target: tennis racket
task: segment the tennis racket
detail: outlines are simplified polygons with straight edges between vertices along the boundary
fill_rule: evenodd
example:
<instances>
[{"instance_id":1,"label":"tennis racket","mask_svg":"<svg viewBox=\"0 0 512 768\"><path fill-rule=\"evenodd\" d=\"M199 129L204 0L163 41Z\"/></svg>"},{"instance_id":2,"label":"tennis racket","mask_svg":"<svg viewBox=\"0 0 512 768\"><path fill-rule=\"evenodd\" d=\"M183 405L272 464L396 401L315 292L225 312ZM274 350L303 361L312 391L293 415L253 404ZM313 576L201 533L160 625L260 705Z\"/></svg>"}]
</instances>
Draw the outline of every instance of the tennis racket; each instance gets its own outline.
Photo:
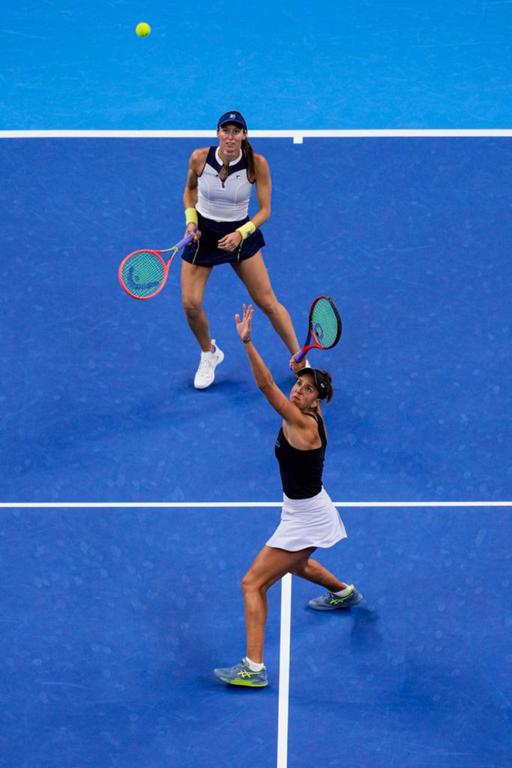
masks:
<instances>
[{"instance_id":1,"label":"tennis racket","mask_svg":"<svg viewBox=\"0 0 512 768\"><path fill-rule=\"evenodd\" d=\"M338 342L341 336L342 330L342 323L340 315L332 299L327 296L319 296L313 300L309 314L309 320L308 335L305 343L302 349L296 354L295 359L297 363L302 361L309 350L315 348L325 350L334 347Z\"/></svg>"},{"instance_id":2,"label":"tennis racket","mask_svg":"<svg viewBox=\"0 0 512 768\"><path fill-rule=\"evenodd\" d=\"M118 276L121 285L125 292L132 297L141 300L150 299L160 292L164 287L173 258L180 250L192 240L192 236L188 235L170 248L161 250L149 249L138 250L131 253L124 258L119 267ZM166 263L162 254L169 254Z\"/></svg>"}]
</instances>

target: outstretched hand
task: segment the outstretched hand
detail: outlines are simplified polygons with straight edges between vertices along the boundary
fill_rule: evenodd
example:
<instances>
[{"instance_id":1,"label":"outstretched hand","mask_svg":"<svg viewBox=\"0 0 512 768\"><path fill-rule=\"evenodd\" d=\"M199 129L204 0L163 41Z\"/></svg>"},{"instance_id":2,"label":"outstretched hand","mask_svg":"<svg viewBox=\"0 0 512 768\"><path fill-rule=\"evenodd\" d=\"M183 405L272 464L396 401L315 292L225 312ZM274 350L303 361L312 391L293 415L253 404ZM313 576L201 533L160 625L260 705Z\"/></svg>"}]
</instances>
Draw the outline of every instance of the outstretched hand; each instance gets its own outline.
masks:
<instances>
[{"instance_id":1,"label":"outstretched hand","mask_svg":"<svg viewBox=\"0 0 512 768\"><path fill-rule=\"evenodd\" d=\"M235 314L235 321L237 333L243 342L247 343L251 338L251 329L253 310L252 304L247 307L244 303L243 306L243 317L241 319L239 314Z\"/></svg>"}]
</instances>

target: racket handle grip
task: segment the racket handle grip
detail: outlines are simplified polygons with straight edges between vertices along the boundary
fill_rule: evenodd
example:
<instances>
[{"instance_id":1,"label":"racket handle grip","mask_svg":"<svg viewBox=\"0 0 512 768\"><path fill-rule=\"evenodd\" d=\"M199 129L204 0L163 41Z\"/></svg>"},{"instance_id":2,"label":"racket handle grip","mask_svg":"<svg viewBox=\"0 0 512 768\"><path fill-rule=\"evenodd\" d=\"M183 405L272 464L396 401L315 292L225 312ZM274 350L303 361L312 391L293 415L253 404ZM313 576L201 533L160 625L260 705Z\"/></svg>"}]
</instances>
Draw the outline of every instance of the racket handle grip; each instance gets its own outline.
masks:
<instances>
[{"instance_id":1,"label":"racket handle grip","mask_svg":"<svg viewBox=\"0 0 512 768\"><path fill-rule=\"evenodd\" d=\"M301 349L295 356L295 362L298 363L299 363L305 358L306 354L306 350L305 349Z\"/></svg>"},{"instance_id":2,"label":"racket handle grip","mask_svg":"<svg viewBox=\"0 0 512 768\"><path fill-rule=\"evenodd\" d=\"M192 234L191 236L190 234L186 236L176 244L176 248L179 250L192 241Z\"/></svg>"}]
</instances>

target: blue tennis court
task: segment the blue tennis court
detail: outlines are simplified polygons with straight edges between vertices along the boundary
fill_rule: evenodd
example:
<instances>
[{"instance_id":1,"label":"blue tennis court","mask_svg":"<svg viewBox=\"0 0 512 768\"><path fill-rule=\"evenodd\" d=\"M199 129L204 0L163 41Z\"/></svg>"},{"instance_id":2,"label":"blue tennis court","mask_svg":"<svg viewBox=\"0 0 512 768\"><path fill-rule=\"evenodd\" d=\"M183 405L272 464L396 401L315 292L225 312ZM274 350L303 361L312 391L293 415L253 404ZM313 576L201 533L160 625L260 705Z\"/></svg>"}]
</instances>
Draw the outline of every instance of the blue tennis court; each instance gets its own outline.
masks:
<instances>
[{"instance_id":1,"label":"blue tennis court","mask_svg":"<svg viewBox=\"0 0 512 768\"><path fill-rule=\"evenodd\" d=\"M343 339L335 350L311 355L333 374L336 394L325 413L330 435L324 481L347 526L348 540L316 555L324 565L361 589L366 601L350 612L319 615L305 607L319 588L289 575L270 590L265 658L271 685L260 692L223 687L211 669L235 663L245 652L241 577L278 522L281 487L272 447L280 425L254 384L232 321L248 294L229 266L214 269L205 301L213 333L226 355L212 388L198 393L192 384L198 353L181 308L178 258L163 293L150 302L134 302L121 291L116 275L120 259L136 247L169 247L183 232L182 196L188 157L194 148L207 145L224 103L217 85L232 76L230 61L210 70L222 26L213 10L200 3L193 9L202 20L195 56L165 57L191 29L193 21L154 1L142 13L130 2L72 10L56 0L42 10L11 4L4 16L4 101L0 137L2 255L0 433L1 705L0 766L27 768L270 766L501 768L512 763L511 519L511 436L510 183L512 148L506 129L510 122L503 57L508 49L511 12L507 3L401 4L384 13L368 3L333 9L330 30L310 7L274 8L276 34L257 44L272 8L231 7L240 75L226 99L245 112L257 135L252 144L268 159L275 189L264 254L275 291L302 334L313 295L332 294L343 315ZM253 337L282 390L292 388L287 352L261 311L256 313ZM489 128L477 136L382 136L384 128ZM373 135L327 137L330 129L374 129ZM132 30L141 19L153 23L152 36L139 41ZM172 135L125 135L127 130L170 130ZM188 103L188 88L201 86L205 98ZM348 88L330 94L342 71ZM13 69L20 43L27 49L21 65ZM292 130L306 132L302 142L291 141Z\"/></svg>"}]
</instances>

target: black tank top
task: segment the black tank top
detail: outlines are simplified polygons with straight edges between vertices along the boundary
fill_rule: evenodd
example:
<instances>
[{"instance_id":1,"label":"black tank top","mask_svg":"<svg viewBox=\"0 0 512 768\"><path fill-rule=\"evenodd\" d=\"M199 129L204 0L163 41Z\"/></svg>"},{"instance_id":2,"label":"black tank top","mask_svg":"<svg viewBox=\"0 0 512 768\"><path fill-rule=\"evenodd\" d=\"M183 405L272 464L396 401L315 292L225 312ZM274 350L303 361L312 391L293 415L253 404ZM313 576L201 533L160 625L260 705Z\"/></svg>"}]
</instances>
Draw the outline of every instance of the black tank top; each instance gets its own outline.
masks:
<instances>
[{"instance_id":1,"label":"black tank top","mask_svg":"<svg viewBox=\"0 0 512 768\"><path fill-rule=\"evenodd\" d=\"M281 426L275 445L275 454L278 461L284 493L291 499L300 499L313 497L322 490L322 477L324 460L327 441L322 417L311 416L317 421L319 434L322 444L320 448L308 450L302 450L292 447L287 440Z\"/></svg>"}]
</instances>

